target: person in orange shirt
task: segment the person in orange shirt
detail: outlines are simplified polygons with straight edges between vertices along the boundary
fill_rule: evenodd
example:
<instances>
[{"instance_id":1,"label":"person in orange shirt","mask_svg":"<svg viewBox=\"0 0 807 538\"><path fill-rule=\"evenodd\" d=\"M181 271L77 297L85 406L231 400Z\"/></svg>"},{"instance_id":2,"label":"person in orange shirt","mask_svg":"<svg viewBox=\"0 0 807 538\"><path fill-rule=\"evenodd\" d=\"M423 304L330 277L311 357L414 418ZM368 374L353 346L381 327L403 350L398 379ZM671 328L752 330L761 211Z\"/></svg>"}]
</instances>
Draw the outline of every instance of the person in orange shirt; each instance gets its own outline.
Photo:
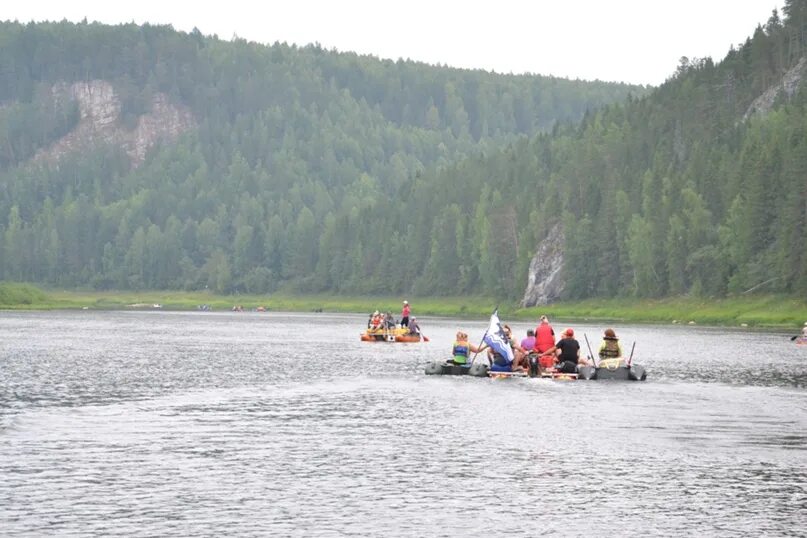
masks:
<instances>
[{"instance_id":1,"label":"person in orange shirt","mask_svg":"<svg viewBox=\"0 0 807 538\"><path fill-rule=\"evenodd\" d=\"M371 328L373 329L377 329L381 328L382 324L382 317L379 312L380 311L375 311L373 314L371 324Z\"/></svg>"}]
</instances>

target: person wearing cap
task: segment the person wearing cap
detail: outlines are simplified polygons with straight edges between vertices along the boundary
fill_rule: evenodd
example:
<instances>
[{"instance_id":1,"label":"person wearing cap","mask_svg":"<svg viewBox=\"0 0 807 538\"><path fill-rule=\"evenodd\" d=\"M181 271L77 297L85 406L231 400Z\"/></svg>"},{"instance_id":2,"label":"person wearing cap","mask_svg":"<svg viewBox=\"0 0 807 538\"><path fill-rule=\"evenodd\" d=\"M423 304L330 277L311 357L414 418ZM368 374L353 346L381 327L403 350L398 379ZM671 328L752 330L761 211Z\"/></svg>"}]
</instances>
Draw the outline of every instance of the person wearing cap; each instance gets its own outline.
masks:
<instances>
[{"instance_id":1,"label":"person wearing cap","mask_svg":"<svg viewBox=\"0 0 807 538\"><path fill-rule=\"evenodd\" d=\"M556 346L557 350L558 363L557 368L560 372L567 373L577 373L577 365L580 360L579 352L581 347L578 342L574 337L574 331L570 328L566 328L562 334L562 339L558 341Z\"/></svg>"},{"instance_id":2,"label":"person wearing cap","mask_svg":"<svg viewBox=\"0 0 807 538\"><path fill-rule=\"evenodd\" d=\"M409 318L411 310L408 301L404 300L403 303L401 323L401 327L409 327Z\"/></svg>"},{"instance_id":3,"label":"person wearing cap","mask_svg":"<svg viewBox=\"0 0 807 538\"><path fill-rule=\"evenodd\" d=\"M408 324L409 333L407 334L412 335L420 335L420 329L415 317L412 317Z\"/></svg>"},{"instance_id":4,"label":"person wearing cap","mask_svg":"<svg viewBox=\"0 0 807 538\"><path fill-rule=\"evenodd\" d=\"M604 331L603 340L599 346L598 353L600 360L607 359L616 359L621 358L625 355L621 344L615 334L614 329L609 328Z\"/></svg>"}]
</instances>

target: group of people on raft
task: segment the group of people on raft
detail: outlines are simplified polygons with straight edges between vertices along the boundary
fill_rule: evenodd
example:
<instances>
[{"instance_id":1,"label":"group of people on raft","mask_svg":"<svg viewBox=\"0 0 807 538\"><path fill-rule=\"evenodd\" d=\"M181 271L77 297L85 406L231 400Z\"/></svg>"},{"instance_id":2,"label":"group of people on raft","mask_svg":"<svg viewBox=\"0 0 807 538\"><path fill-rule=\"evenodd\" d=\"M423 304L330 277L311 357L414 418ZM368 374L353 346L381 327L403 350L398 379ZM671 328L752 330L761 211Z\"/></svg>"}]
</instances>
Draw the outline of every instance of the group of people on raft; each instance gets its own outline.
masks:
<instances>
[{"instance_id":1,"label":"group of people on raft","mask_svg":"<svg viewBox=\"0 0 807 538\"><path fill-rule=\"evenodd\" d=\"M531 361L541 369L554 369L558 372L567 373L576 373L579 365L591 365L590 361L580 355L580 344L574 337L574 329L566 328L561 334L561 338L556 341L555 333L546 316L541 316L539 325L533 330L528 330L526 337L519 342L512 336L512 331L508 325L503 325L505 337L513 352L513 361L509 360L486 345L477 346L469 342L467 333L458 330L452 350L452 358L449 362L455 365L464 365L469 363L471 353L477 354L487 350L487 359L490 365L500 371L525 371L530 369ZM621 361L624 354L622 346L613 329L609 328L604 331L603 339L598 349L599 360Z\"/></svg>"},{"instance_id":2,"label":"group of people on raft","mask_svg":"<svg viewBox=\"0 0 807 538\"><path fill-rule=\"evenodd\" d=\"M404 300L402 309L400 323L395 319L391 312L381 313L377 310L369 316L367 326L368 331L377 332L389 331L404 328L408 329L408 335L420 335L420 329L415 317L410 318L411 308L408 301Z\"/></svg>"}]
</instances>

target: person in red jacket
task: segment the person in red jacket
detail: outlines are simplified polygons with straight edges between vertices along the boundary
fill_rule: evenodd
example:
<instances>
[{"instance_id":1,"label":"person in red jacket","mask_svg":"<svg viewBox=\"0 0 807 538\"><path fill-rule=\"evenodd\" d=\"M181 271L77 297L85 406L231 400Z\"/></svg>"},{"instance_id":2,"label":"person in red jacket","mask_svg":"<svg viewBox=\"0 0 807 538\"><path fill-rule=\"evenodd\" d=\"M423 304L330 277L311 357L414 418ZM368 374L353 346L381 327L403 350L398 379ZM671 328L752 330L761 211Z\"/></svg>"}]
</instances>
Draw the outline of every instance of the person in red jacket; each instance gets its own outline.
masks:
<instances>
[{"instance_id":1,"label":"person in red jacket","mask_svg":"<svg viewBox=\"0 0 807 538\"><path fill-rule=\"evenodd\" d=\"M538 326L535 330L535 343L534 350L542 355L548 355L553 354L556 348L555 335L554 331L548 320L547 316L542 315Z\"/></svg>"},{"instance_id":2,"label":"person in red jacket","mask_svg":"<svg viewBox=\"0 0 807 538\"><path fill-rule=\"evenodd\" d=\"M554 367L557 361L555 354L556 349L555 334L553 329L548 320L547 315L542 315L538 326L535 331L535 344L533 350L538 356L536 360L537 365L542 369L549 369Z\"/></svg>"}]
</instances>

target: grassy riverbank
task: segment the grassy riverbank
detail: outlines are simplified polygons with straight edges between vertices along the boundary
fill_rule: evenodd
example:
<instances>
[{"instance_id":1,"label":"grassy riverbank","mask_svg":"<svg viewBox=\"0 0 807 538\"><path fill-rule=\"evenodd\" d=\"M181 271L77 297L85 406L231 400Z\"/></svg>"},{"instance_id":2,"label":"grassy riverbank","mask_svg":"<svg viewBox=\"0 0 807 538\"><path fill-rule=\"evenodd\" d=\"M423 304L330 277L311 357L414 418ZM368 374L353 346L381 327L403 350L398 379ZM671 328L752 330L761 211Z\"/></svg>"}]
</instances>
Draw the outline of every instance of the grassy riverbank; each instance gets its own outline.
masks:
<instances>
[{"instance_id":1,"label":"grassy riverbank","mask_svg":"<svg viewBox=\"0 0 807 538\"><path fill-rule=\"evenodd\" d=\"M544 308L540 307L520 310L519 314L530 314L534 318L546 311L557 318L593 320L608 320L634 322L678 323L686 324L690 322L707 325L775 327L801 327L807 319L807 301L779 295L760 295L737 298L711 299L683 297L653 300L615 299L586 301L560 304Z\"/></svg>"},{"instance_id":2,"label":"grassy riverbank","mask_svg":"<svg viewBox=\"0 0 807 538\"><path fill-rule=\"evenodd\" d=\"M501 319L537 319L542 313L559 320L595 320L618 322L694 323L709 325L776 327L801 327L807 318L807 300L775 295L759 295L714 300L687 297L653 300L637 300L628 298L574 302L524 309L511 304L499 304ZM201 305L209 305L214 311L229 310L236 304L247 310L263 307L270 311L331 312L347 312L368 313L374 310L389 311L396 315L400 313L402 297L359 297L324 295L243 295L225 296L199 292L156 291L128 292L44 291L26 284L0 283L0 309L148 309L158 305L165 310L196 310ZM486 318L497 304L495 300L483 297L406 297L412 303L414 315L432 315L475 318Z\"/></svg>"}]
</instances>

